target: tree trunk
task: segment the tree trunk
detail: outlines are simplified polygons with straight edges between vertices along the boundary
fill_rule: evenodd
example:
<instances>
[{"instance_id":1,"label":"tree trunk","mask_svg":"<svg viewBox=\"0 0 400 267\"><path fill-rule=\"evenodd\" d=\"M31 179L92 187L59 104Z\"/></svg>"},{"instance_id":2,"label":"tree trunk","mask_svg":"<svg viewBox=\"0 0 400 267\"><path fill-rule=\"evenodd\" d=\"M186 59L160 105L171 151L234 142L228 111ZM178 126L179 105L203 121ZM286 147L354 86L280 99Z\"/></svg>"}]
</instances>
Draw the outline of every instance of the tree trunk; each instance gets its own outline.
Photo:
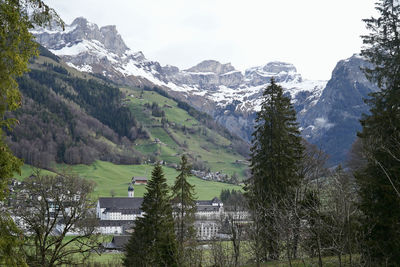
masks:
<instances>
[{"instance_id":1,"label":"tree trunk","mask_svg":"<svg viewBox=\"0 0 400 267\"><path fill-rule=\"evenodd\" d=\"M287 256L289 264L290 267L292 267L291 257L290 253L291 254L290 244L289 235L287 232L286 239L287 247L286 252L287 250Z\"/></svg>"},{"instance_id":2,"label":"tree trunk","mask_svg":"<svg viewBox=\"0 0 400 267\"><path fill-rule=\"evenodd\" d=\"M317 235L317 241L318 257L318 266L321 267L323 266L322 261L321 249L321 245L319 233Z\"/></svg>"}]
</instances>

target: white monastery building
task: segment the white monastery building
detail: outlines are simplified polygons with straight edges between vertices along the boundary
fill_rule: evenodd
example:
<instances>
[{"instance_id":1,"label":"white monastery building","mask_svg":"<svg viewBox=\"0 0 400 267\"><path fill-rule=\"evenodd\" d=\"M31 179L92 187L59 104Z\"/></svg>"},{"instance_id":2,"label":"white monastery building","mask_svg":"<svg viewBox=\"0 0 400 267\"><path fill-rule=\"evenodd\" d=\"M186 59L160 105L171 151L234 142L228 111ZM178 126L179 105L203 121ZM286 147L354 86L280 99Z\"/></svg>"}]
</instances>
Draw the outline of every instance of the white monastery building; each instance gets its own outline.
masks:
<instances>
[{"instance_id":1,"label":"white monastery building","mask_svg":"<svg viewBox=\"0 0 400 267\"><path fill-rule=\"evenodd\" d=\"M131 229L134 225L134 221L139 217L143 216L144 213L142 212L141 207L143 201L143 197L134 197L134 188L131 183L128 188L128 197L99 197L97 204L96 213L99 220L98 232L105 234L122 234L127 230ZM223 204L217 197L211 200L197 200L197 205L196 220L195 225L199 239L211 239L216 236L220 228L220 221L224 213Z\"/></svg>"}]
</instances>

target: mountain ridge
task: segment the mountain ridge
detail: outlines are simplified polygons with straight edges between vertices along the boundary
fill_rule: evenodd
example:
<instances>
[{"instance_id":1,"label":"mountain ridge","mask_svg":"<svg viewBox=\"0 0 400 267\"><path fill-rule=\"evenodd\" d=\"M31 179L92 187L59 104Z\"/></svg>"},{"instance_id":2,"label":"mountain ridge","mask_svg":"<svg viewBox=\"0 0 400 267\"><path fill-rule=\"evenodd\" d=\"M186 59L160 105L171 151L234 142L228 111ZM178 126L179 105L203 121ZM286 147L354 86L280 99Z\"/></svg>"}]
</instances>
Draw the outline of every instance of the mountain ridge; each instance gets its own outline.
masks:
<instances>
[{"instance_id":1,"label":"mountain ridge","mask_svg":"<svg viewBox=\"0 0 400 267\"><path fill-rule=\"evenodd\" d=\"M326 141L325 134L338 126L342 118L337 118L328 111L337 110L332 107L338 104L334 96L340 97L339 85L328 87L329 82L335 79L334 74L329 81L308 80L303 78L294 65L288 63L276 61L247 69L243 72L235 69L230 63L221 63L215 60L205 60L190 68L183 70L171 65L162 66L157 61L147 60L141 51L135 52L127 47L116 30L115 26L107 26L99 28L82 17L69 24L65 33L59 32L49 32L45 30L35 30L34 33L40 43L60 57L71 66L80 70L101 74L118 83L141 87L148 86L159 86L173 96L187 102L199 110L209 114L232 132L236 133L249 142L254 125L255 112L259 110L261 102L262 91L269 83L272 77L284 88L285 93L289 95L296 110L303 136L311 142L317 144ZM340 78L347 91L359 101L366 97L371 92L377 90L374 86L368 83L358 67L365 64L364 60L356 55L346 60L340 61L333 72L341 65L348 65L353 67L343 70ZM357 95L357 88L348 84L345 80L357 81L364 86L363 92ZM366 110L362 103L363 108L351 115L353 120L352 125ZM343 161L349 148L348 141L343 151L339 153ZM117 48L107 48L112 39L117 39ZM326 151L330 154L338 153L332 144ZM352 138L346 135L347 140L355 140L355 132ZM343 101L349 101L353 98L347 96ZM82 38L73 40L74 35ZM336 164L339 157L334 156ZM111 30L101 32L103 28ZM93 32L86 34L88 29ZM330 98L327 92L331 92ZM54 42L53 37L58 41Z\"/></svg>"}]
</instances>

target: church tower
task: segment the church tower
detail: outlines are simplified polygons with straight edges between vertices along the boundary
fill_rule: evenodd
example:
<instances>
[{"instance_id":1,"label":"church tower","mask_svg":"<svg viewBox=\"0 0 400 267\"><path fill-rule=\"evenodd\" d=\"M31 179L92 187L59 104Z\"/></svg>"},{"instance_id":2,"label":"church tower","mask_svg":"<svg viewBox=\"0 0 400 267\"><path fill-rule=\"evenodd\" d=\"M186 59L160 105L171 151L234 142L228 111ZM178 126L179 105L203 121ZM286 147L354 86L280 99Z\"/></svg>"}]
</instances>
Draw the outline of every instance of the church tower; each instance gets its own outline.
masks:
<instances>
[{"instance_id":1,"label":"church tower","mask_svg":"<svg viewBox=\"0 0 400 267\"><path fill-rule=\"evenodd\" d=\"M132 184L130 184L128 188L128 197L134 197L134 188Z\"/></svg>"}]
</instances>

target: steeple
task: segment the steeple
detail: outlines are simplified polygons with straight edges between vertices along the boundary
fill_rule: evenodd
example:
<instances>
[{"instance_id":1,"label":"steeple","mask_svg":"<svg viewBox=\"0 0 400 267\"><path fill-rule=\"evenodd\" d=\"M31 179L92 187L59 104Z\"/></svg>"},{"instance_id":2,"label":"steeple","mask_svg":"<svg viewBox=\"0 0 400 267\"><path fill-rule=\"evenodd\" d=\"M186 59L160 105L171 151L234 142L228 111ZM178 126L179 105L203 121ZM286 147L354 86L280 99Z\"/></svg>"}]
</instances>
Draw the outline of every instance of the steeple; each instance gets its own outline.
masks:
<instances>
[{"instance_id":1,"label":"steeple","mask_svg":"<svg viewBox=\"0 0 400 267\"><path fill-rule=\"evenodd\" d=\"M132 184L133 183L131 183L128 188L128 197L134 197L134 188Z\"/></svg>"}]
</instances>

